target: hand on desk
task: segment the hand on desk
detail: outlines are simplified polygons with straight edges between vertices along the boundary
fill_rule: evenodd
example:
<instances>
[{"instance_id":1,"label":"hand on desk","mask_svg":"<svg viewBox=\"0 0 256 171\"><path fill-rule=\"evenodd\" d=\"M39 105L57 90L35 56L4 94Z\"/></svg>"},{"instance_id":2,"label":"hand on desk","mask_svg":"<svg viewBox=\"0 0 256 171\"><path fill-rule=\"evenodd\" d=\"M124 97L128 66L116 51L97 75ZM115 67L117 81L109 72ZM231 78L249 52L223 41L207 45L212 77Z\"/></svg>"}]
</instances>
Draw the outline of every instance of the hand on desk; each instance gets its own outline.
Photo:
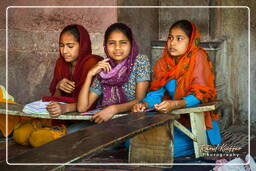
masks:
<instances>
[{"instance_id":1,"label":"hand on desk","mask_svg":"<svg viewBox=\"0 0 256 171\"><path fill-rule=\"evenodd\" d=\"M186 101L184 100L165 100L163 101L159 104L155 104L154 106L157 111L161 113L167 113L173 111L175 109L177 109L185 106L186 105Z\"/></svg>"},{"instance_id":2,"label":"hand on desk","mask_svg":"<svg viewBox=\"0 0 256 171\"><path fill-rule=\"evenodd\" d=\"M46 108L49 113L51 117L57 117L62 114L63 114L65 109L64 110L65 106L64 104L61 104L57 102L51 102Z\"/></svg>"},{"instance_id":3,"label":"hand on desk","mask_svg":"<svg viewBox=\"0 0 256 171\"><path fill-rule=\"evenodd\" d=\"M154 106L157 111L161 113L167 113L173 110L177 107L177 101L171 100L165 100L163 101L159 104L155 104Z\"/></svg>"},{"instance_id":4,"label":"hand on desk","mask_svg":"<svg viewBox=\"0 0 256 171\"><path fill-rule=\"evenodd\" d=\"M113 117L113 115L114 115L119 112L116 111L115 105L110 105L112 106L109 106L98 112L93 115L92 117L95 123L101 123L107 121Z\"/></svg>"},{"instance_id":5,"label":"hand on desk","mask_svg":"<svg viewBox=\"0 0 256 171\"><path fill-rule=\"evenodd\" d=\"M131 111L134 112L144 112L148 107L148 103L146 102L139 102L141 103L134 104L132 107Z\"/></svg>"},{"instance_id":6,"label":"hand on desk","mask_svg":"<svg viewBox=\"0 0 256 171\"><path fill-rule=\"evenodd\" d=\"M186 105L186 101L184 100L165 100L163 101L159 104L155 104L154 107L155 110L161 113L166 113L170 112L175 109L177 109ZM131 111L134 112L145 112L148 107L148 103L146 102L142 102L138 103L132 106L132 107Z\"/></svg>"}]
</instances>

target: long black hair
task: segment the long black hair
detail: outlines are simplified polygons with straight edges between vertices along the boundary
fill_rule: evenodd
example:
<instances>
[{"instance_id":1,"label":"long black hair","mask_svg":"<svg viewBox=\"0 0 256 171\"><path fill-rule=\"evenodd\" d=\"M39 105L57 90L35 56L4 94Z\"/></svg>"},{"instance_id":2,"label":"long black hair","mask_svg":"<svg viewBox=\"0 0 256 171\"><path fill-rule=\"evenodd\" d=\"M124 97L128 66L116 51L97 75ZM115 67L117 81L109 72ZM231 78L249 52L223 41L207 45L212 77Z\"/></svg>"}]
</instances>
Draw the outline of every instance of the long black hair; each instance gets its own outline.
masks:
<instances>
[{"instance_id":1,"label":"long black hair","mask_svg":"<svg viewBox=\"0 0 256 171\"><path fill-rule=\"evenodd\" d=\"M132 37L132 32L130 28L126 25L122 23L113 23L115 24L110 25L107 29L105 33L104 40L106 41L103 43L107 43L105 42L107 41L109 37L112 32L117 30L122 32L125 36L126 34L126 36L131 43L132 43L133 38Z\"/></svg>"},{"instance_id":2,"label":"long black hair","mask_svg":"<svg viewBox=\"0 0 256 171\"><path fill-rule=\"evenodd\" d=\"M174 28L181 28L186 34L190 39L192 34L193 28L191 24L188 20L178 20L180 21L176 21L171 27L169 31L170 31Z\"/></svg>"},{"instance_id":3,"label":"long black hair","mask_svg":"<svg viewBox=\"0 0 256 171\"><path fill-rule=\"evenodd\" d=\"M78 43L80 43L80 33L77 27L75 26L77 25L69 25L65 27L60 34L60 38L61 37L63 33L67 33L67 32L72 34Z\"/></svg>"}]
</instances>

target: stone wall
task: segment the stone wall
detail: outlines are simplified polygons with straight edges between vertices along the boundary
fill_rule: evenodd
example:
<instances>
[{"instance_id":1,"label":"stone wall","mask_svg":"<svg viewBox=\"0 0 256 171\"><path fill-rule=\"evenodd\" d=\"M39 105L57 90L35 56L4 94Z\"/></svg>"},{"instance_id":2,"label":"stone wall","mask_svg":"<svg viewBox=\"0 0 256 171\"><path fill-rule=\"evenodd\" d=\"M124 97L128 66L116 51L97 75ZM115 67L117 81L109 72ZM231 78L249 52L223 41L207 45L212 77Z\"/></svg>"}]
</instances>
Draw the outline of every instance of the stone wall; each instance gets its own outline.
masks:
<instances>
[{"instance_id":1,"label":"stone wall","mask_svg":"<svg viewBox=\"0 0 256 171\"><path fill-rule=\"evenodd\" d=\"M256 1L246 1L248 0L237 1L233 0L227 1L216 0L211 2L211 5L230 6L235 6L235 8L231 8L211 9L211 24L210 26L212 39L225 39L225 45L226 50L215 58L219 58L218 73L217 77L222 77L225 82L225 86L226 92L224 100L225 100L225 111L224 116L226 120L230 119L231 123L237 125L241 124L248 125L248 97L251 96L251 120L254 125L256 122L256 108L253 106L256 101L255 82L256 78L255 69L253 71L252 69L255 64L255 48L256 22L255 17ZM250 32L251 48L249 49L249 39L248 35L249 27L248 29L249 11L251 15L251 27ZM250 60L251 68L251 78L247 77L249 76L249 51L251 49ZM248 85L249 78L251 83L251 87L250 92L248 92L249 84ZM250 9L246 7L238 8L236 6L248 6ZM227 115L231 115L228 118Z\"/></svg>"},{"instance_id":2,"label":"stone wall","mask_svg":"<svg viewBox=\"0 0 256 171\"><path fill-rule=\"evenodd\" d=\"M103 36L106 29L110 24L117 21L117 8L9 8L8 13L8 83L9 93L13 95L16 101L23 104L40 99L42 96L49 95L49 91L48 88L51 81L55 62L59 55L58 44L59 34L64 27L69 24L75 23L83 25L88 31L91 37L93 53L99 55L104 55L103 44ZM75 5L93 5L97 6L106 5L116 5L116 0L101 0L96 2L92 0L84 1L72 1L67 0L57 1L39 1L41 0L27 1L18 0L12 3L8 1L1 5L0 35L5 38L5 7L13 5L50 5L64 5L68 6ZM0 46L0 67L1 69L0 84L5 85L5 72L5 40L2 38Z\"/></svg>"},{"instance_id":3,"label":"stone wall","mask_svg":"<svg viewBox=\"0 0 256 171\"><path fill-rule=\"evenodd\" d=\"M169 32L169 29L173 23L179 20L186 19L196 24L201 32L201 40L204 41L208 41L209 39L209 8L199 8L195 7L196 6L205 6L209 5L209 0L192 0L194 1L186 0L159 0L161 6L166 7L164 8L160 8L159 11L159 39L162 40L166 40L167 36ZM180 7L182 6L194 6L194 7ZM171 6L167 9L166 6Z\"/></svg>"},{"instance_id":4,"label":"stone wall","mask_svg":"<svg viewBox=\"0 0 256 171\"><path fill-rule=\"evenodd\" d=\"M119 6L131 6L130 8L119 8L118 11L118 21L121 22L128 24L132 29L137 42L139 48L139 52L145 54L150 57L151 57L151 42L158 39L159 17L159 8L141 8L138 6L155 6L159 5L158 0L140 0L136 1L130 0L119 0L118 3ZM133 8L132 6L136 6L135 5L139 7Z\"/></svg>"}]
</instances>

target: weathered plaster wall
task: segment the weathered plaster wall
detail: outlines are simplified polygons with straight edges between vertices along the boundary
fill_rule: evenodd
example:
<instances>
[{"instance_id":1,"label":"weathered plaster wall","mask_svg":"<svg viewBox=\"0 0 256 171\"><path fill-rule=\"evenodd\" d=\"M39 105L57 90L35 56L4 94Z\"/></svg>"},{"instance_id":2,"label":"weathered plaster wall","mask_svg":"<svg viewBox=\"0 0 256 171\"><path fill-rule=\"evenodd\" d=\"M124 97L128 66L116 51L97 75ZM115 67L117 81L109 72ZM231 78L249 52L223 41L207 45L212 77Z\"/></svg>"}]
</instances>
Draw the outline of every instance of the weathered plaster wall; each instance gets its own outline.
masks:
<instances>
[{"instance_id":1,"label":"weathered plaster wall","mask_svg":"<svg viewBox=\"0 0 256 171\"><path fill-rule=\"evenodd\" d=\"M159 36L160 40L166 40L169 29L174 22L178 20L185 19L189 20L196 24L201 32L201 40L204 41L208 41L209 39L209 9L207 8L199 8L177 7L173 7L171 8L160 8L159 11ZM209 5L209 0L192 0L194 1L186 0L178 0L180 1L174 0L161 0L159 1L161 6L205 6Z\"/></svg>"},{"instance_id":2,"label":"weathered plaster wall","mask_svg":"<svg viewBox=\"0 0 256 171\"><path fill-rule=\"evenodd\" d=\"M130 7L132 8L119 8L118 11L118 22L122 22L128 24L132 29L137 42L139 48L139 52L147 55L151 58L151 41L156 40L158 39L158 35L159 17L158 18L159 10L158 8L134 8ZM118 6L155 6L159 5L158 0L140 0L136 1L130 0L118 0Z\"/></svg>"},{"instance_id":3,"label":"weathered plaster wall","mask_svg":"<svg viewBox=\"0 0 256 171\"><path fill-rule=\"evenodd\" d=\"M251 120L254 125L256 121L256 109L254 105L256 101L255 90L255 79L256 75L255 72L255 68L253 71L253 67L255 64L255 45L256 21L255 17L256 3L255 1L249 1L245 0L241 1L237 1L233 0L229 1L223 1L217 0L211 2L211 5L232 6L246 6L250 7L251 17L251 59L251 78L248 77L249 60L249 56L248 49L249 51L248 34L248 9L246 8L212 9L211 14L211 26L210 24L212 39L225 39L225 46L226 50L225 52L225 56L222 56L221 62L218 67L218 73L217 77L222 77L225 82L226 96L225 94L226 107L226 113L223 114L226 115L231 114L230 120L231 118L232 124L240 124L247 125L248 121L248 96L251 96ZM249 95L248 93L248 82L249 78L251 82L251 90ZM228 108L232 108L229 111Z\"/></svg>"},{"instance_id":4,"label":"weathered plaster wall","mask_svg":"<svg viewBox=\"0 0 256 171\"><path fill-rule=\"evenodd\" d=\"M67 25L73 23L77 23L82 25L87 29L90 34L92 43L93 54L104 55L103 46L103 38L104 32L109 25L117 21L117 12L116 8L54 8L33 8L29 9L15 8L9 8L8 11L8 76L9 94L13 94L17 102L24 104L41 98L42 96L49 95L48 88L51 80L55 62L59 55L58 48L58 40L60 31ZM116 0L100 0L96 2L92 0L85 1L81 0L71 1L67 0L51 1L39 1L41 0L27 1L17 0L1 3L1 9L0 32L1 36L5 38L5 7L12 5L64 5L68 6L75 5L83 6L92 5L98 6L105 5L116 5ZM1 71L0 84L5 85L5 72L5 40L2 38L0 46L0 65Z\"/></svg>"}]
</instances>

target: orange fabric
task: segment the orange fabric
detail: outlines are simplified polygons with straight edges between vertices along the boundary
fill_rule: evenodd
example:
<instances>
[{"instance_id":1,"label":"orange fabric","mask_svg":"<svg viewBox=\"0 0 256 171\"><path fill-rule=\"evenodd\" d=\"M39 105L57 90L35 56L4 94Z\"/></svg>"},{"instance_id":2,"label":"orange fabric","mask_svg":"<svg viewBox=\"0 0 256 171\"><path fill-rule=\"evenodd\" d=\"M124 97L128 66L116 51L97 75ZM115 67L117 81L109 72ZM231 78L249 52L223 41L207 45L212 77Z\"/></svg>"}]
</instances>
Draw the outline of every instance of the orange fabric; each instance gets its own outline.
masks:
<instances>
[{"instance_id":1,"label":"orange fabric","mask_svg":"<svg viewBox=\"0 0 256 171\"><path fill-rule=\"evenodd\" d=\"M38 119L33 119L35 120L30 120L18 125L14 130L13 135L13 139L14 139L16 143L23 145L29 145L29 138L31 134L33 131L38 129L42 126L40 120Z\"/></svg>"},{"instance_id":2,"label":"orange fabric","mask_svg":"<svg viewBox=\"0 0 256 171\"><path fill-rule=\"evenodd\" d=\"M6 114L1 113L0 116L0 130L5 137L9 135L13 130L17 123L19 123L21 119L21 117L12 116L8 116L8 126L7 135L6 132ZM0 92L0 102L2 103L6 103L17 104L14 101L5 99L4 96L4 94L1 90Z\"/></svg>"},{"instance_id":3,"label":"orange fabric","mask_svg":"<svg viewBox=\"0 0 256 171\"><path fill-rule=\"evenodd\" d=\"M17 104L14 102L15 101L5 99L4 96L4 94L1 90L0 92L0 102L5 103Z\"/></svg>"},{"instance_id":4,"label":"orange fabric","mask_svg":"<svg viewBox=\"0 0 256 171\"><path fill-rule=\"evenodd\" d=\"M5 103L8 102L6 103L17 104L11 100L4 99L0 98L0 102L3 103ZM1 97L1 96L0 95L0 97Z\"/></svg>"},{"instance_id":5,"label":"orange fabric","mask_svg":"<svg viewBox=\"0 0 256 171\"><path fill-rule=\"evenodd\" d=\"M0 130L3 136L6 137L10 135L14 129L22 123L28 120L31 120L31 117L20 116L16 116L8 115L8 128L6 133L6 113L0 113ZM49 119L40 119L43 124L47 126L51 126L52 125L52 121ZM3 99L2 97L2 93L0 90L0 102L2 102L2 101L6 103L6 99ZM16 103L10 100L9 99L8 103L16 104Z\"/></svg>"},{"instance_id":6,"label":"orange fabric","mask_svg":"<svg viewBox=\"0 0 256 171\"><path fill-rule=\"evenodd\" d=\"M38 147L42 145L52 141L61 137L62 137L67 134L67 129L65 125L60 125L62 126L50 127L40 128L36 130L34 130L31 134L29 138L29 144L33 147Z\"/></svg>"},{"instance_id":7,"label":"orange fabric","mask_svg":"<svg viewBox=\"0 0 256 171\"><path fill-rule=\"evenodd\" d=\"M3 135L3 136L7 137L6 136L10 135L13 130L18 123L20 122L21 118L20 116L8 116L8 126L9 130L8 128L7 133L6 135L6 115L1 113L0 116L0 129Z\"/></svg>"},{"instance_id":8,"label":"orange fabric","mask_svg":"<svg viewBox=\"0 0 256 171\"><path fill-rule=\"evenodd\" d=\"M155 64L154 69L153 80L151 84L151 91L157 90L161 88L168 82L173 79L177 80L176 81L176 89L174 99L179 99L188 95L192 94L196 97L203 103L215 100L216 96L216 89L214 83L215 78L212 69L212 65L209 59L206 51L198 46L200 41L200 35L195 25L191 23L193 28L193 30L189 44L187 50L183 56L181 56L179 61L177 65L175 63L175 57L171 57L167 52L167 44L165 47L162 56ZM209 112L205 112L205 122L207 129L212 128L212 119L217 121L218 115ZM188 118L182 117L180 121L186 126L188 122Z\"/></svg>"},{"instance_id":9,"label":"orange fabric","mask_svg":"<svg viewBox=\"0 0 256 171\"><path fill-rule=\"evenodd\" d=\"M30 120L34 119L30 117L20 116L14 116L8 115L8 126L7 135L6 132L6 114L4 113L0 113L0 130L5 137L9 136L15 128L27 121ZM41 123L46 126L52 126L53 124L52 125L52 120L50 119L40 119ZM57 125L59 124L55 124L53 125Z\"/></svg>"},{"instance_id":10,"label":"orange fabric","mask_svg":"<svg viewBox=\"0 0 256 171\"><path fill-rule=\"evenodd\" d=\"M32 133L37 130L42 128L44 126L49 126L49 128L52 124L50 119L43 119L27 118L27 120L24 120L25 117L20 117L22 120L16 125L15 126L13 133L13 139L14 139L16 143L23 145L29 145L29 139Z\"/></svg>"}]
</instances>

